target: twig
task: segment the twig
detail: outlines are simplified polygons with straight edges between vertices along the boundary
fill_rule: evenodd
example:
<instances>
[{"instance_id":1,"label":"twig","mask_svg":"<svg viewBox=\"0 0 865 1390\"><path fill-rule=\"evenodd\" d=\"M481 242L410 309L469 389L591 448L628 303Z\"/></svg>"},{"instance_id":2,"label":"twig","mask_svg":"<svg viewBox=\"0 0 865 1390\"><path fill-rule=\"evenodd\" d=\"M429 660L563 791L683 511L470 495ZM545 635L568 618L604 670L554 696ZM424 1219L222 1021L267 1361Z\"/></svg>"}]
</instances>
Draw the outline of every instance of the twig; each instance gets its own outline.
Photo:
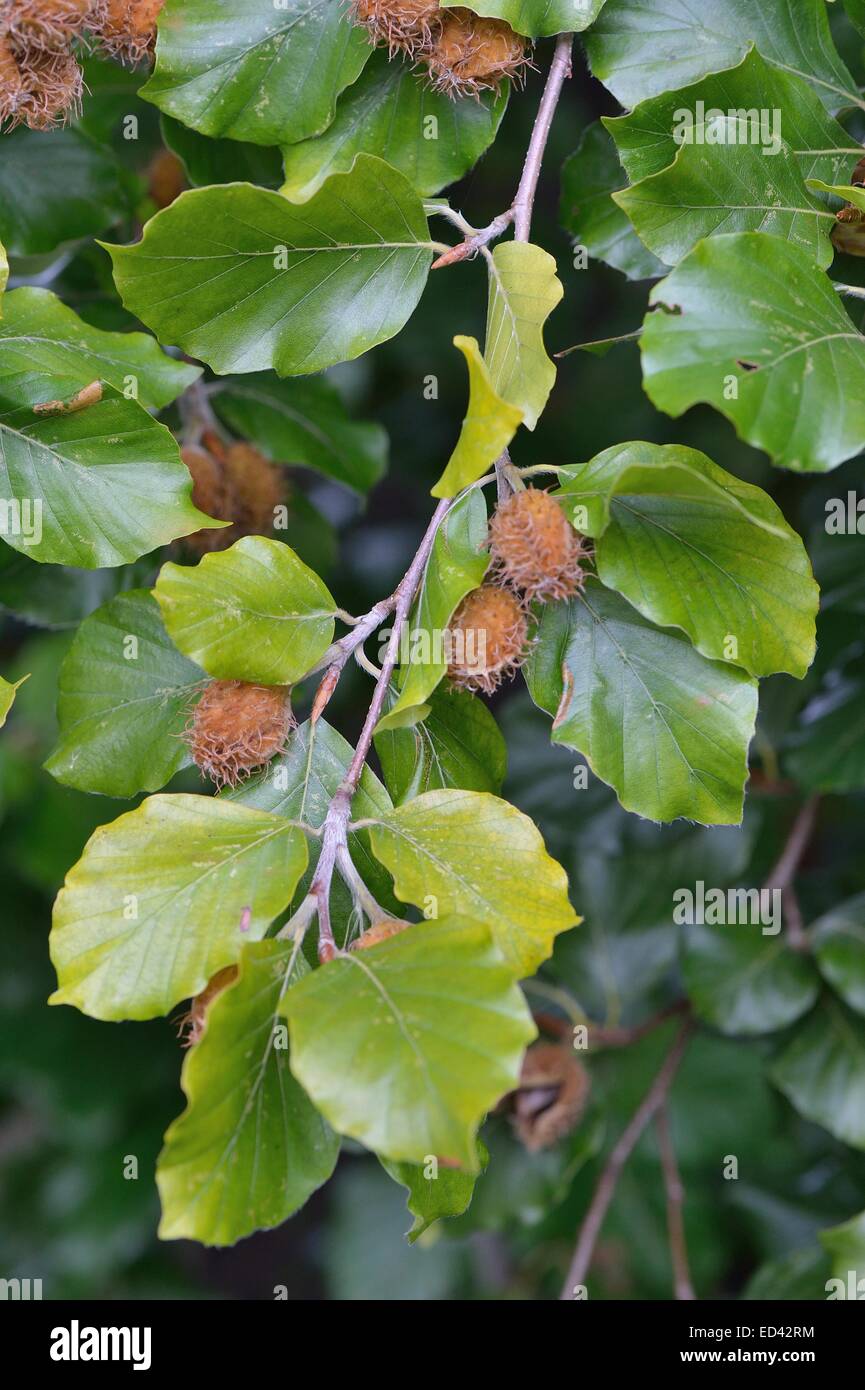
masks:
<instances>
[{"instance_id":1,"label":"twig","mask_svg":"<svg viewBox=\"0 0 865 1390\"><path fill-rule=\"evenodd\" d=\"M650 1089L609 1155L580 1230L569 1270L560 1298L569 1302L573 1297L574 1288L584 1283L601 1229L622 1171L643 1132L665 1101L693 1031L693 1022L689 1018L682 1026Z\"/></svg>"},{"instance_id":2,"label":"twig","mask_svg":"<svg viewBox=\"0 0 865 1390\"><path fill-rule=\"evenodd\" d=\"M793 884L814 830L821 796L814 794L803 803L792 825L782 853L763 886L765 890L781 890L785 914L787 935L790 948L799 951L807 951L810 946Z\"/></svg>"},{"instance_id":3,"label":"twig","mask_svg":"<svg viewBox=\"0 0 865 1390\"><path fill-rule=\"evenodd\" d=\"M565 33L558 36L554 56L536 118L518 190L512 206L514 214L515 240L524 242L529 240L533 207L542 162L555 112L565 80L570 76L573 34Z\"/></svg>"},{"instance_id":4,"label":"twig","mask_svg":"<svg viewBox=\"0 0 865 1390\"><path fill-rule=\"evenodd\" d=\"M668 1105L665 1101L657 1112L656 1125L666 1197L668 1234L673 1274L674 1297L679 1301L693 1301L696 1297L691 1281L683 1214L684 1190L677 1163L670 1126Z\"/></svg>"},{"instance_id":5,"label":"twig","mask_svg":"<svg viewBox=\"0 0 865 1390\"><path fill-rule=\"evenodd\" d=\"M350 766L331 800L322 828L322 844L318 862L308 894L297 911L279 932L280 938L292 935L301 927L305 927L317 912L319 920L319 959L325 963L337 953L329 916L329 901L334 868L344 874L349 860L347 838L350 809L382 711L399 653L400 637L422 578L438 529L453 504L453 499L443 499L438 505L409 568L391 598L374 607L336 647L338 651L320 689L335 686L334 667L339 674L358 642L359 634L368 634L392 608L394 619L386 653L364 724ZM374 613L378 619L368 628L367 621ZM356 882L349 881L349 886L356 890Z\"/></svg>"},{"instance_id":6,"label":"twig","mask_svg":"<svg viewBox=\"0 0 865 1390\"><path fill-rule=\"evenodd\" d=\"M542 162L555 112L565 79L570 75L573 34L563 34L558 37L555 51L536 118L519 185L512 205L480 230L473 229L460 214L445 206L433 204L426 206L429 213L443 216L465 233L464 241L444 251L432 264L432 270L443 268L485 251L489 243L501 236L513 222L515 230L515 240L529 241L532 212Z\"/></svg>"},{"instance_id":7,"label":"twig","mask_svg":"<svg viewBox=\"0 0 865 1390\"><path fill-rule=\"evenodd\" d=\"M487 246L489 242L498 238L515 219L515 210L511 208L494 219L487 227L468 236L465 240L438 257L431 266L432 270L439 269L463 260L475 254L482 248Z\"/></svg>"}]
</instances>

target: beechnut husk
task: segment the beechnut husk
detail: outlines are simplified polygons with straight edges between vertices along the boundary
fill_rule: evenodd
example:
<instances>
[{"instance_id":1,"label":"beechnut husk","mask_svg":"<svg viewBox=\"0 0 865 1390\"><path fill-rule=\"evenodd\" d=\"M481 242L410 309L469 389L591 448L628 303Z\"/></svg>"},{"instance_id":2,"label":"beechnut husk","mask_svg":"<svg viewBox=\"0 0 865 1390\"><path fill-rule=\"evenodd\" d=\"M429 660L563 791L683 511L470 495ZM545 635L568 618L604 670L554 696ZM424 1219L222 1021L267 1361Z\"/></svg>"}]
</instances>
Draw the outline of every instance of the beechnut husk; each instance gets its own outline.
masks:
<instances>
[{"instance_id":1,"label":"beechnut husk","mask_svg":"<svg viewBox=\"0 0 865 1390\"><path fill-rule=\"evenodd\" d=\"M80 57L93 50L133 66L150 60L156 40L156 22L165 0L0 0L0 125L10 129L22 124L37 130L48 130L79 114L84 85Z\"/></svg>"},{"instance_id":2,"label":"beechnut husk","mask_svg":"<svg viewBox=\"0 0 865 1390\"><path fill-rule=\"evenodd\" d=\"M447 675L451 686L490 695L519 669L530 651L531 604L570 597L582 587L588 551L555 499L545 491L529 488L520 490L500 502L490 521L488 539L491 564L487 581L464 598L449 622L451 649L460 655L448 664ZM207 684L193 712L185 735L194 763L217 787L234 786L283 751L288 734L296 727L288 688L255 685L235 680L216 680ZM198 533L203 537L230 535L236 525L249 522L248 501L231 487L231 473L219 472L217 456L204 449L185 450L183 456L194 475L198 505L214 501L205 486L219 490L220 509L213 512L234 524L224 531ZM248 466L252 454L256 465L251 473L265 497L271 488L270 465L248 445L238 445Z\"/></svg>"},{"instance_id":3,"label":"beechnut husk","mask_svg":"<svg viewBox=\"0 0 865 1390\"><path fill-rule=\"evenodd\" d=\"M484 90L497 90L505 79L520 79L529 62L526 42L503 21L480 17L461 7L444 9L434 0L352 0L350 12L355 21L366 28L373 42L387 46L391 58L402 52L425 70L433 87L451 97L476 96Z\"/></svg>"},{"instance_id":4,"label":"beechnut husk","mask_svg":"<svg viewBox=\"0 0 865 1390\"><path fill-rule=\"evenodd\" d=\"M153 59L157 20L165 0L0 0L0 125L10 129L22 124L37 130L48 130L79 114L84 87L80 56L95 50L133 67ZM424 72L433 88L455 99L498 90L505 79L519 80L530 62L526 42L502 21L480 17L461 7L444 9L434 0L350 0L346 14L367 30L373 43L386 46L391 58L404 54Z\"/></svg>"}]
</instances>

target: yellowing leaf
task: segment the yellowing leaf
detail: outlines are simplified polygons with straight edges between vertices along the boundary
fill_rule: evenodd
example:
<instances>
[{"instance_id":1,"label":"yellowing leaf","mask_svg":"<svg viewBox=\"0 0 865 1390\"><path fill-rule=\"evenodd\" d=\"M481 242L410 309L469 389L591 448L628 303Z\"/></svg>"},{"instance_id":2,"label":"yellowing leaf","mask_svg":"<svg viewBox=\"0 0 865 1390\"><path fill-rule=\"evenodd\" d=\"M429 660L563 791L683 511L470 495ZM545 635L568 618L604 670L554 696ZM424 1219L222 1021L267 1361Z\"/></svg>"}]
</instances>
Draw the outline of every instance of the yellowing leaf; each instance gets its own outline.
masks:
<instances>
[{"instance_id":1,"label":"yellowing leaf","mask_svg":"<svg viewBox=\"0 0 865 1390\"><path fill-rule=\"evenodd\" d=\"M541 248L531 244L512 241L499 244L492 253L485 349L484 354L493 388L506 402L521 409L525 426L533 430L556 380L556 367L544 349L543 325L564 295L563 287L557 276L555 259Z\"/></svg>"},{"instance_id":2,"label":"yellowing leaf","mask_svg":"<svg viewBox=\"0 0 865 1390\"><path fill-rule=\"evenodd\" d=\"M24 676L18 682L10 683L0 676L0 729L4 726L9 713L12 707L18 689L29 676Z\"/></svg>"},{"instance_id":3,"label":"yellowing leaf","mask_svg":"<svg viewBox=\"0 0 865 1390\"><path fill-rule=\"evenodd\" d=\"M547 854L540 832L529 818L502 799L486 793L449 789L427 792L390 813L371 829L372 850L393 875L396 897L425 909L433 905L439 917L458 914L489 926L497 945L517 978L528 976L551 954L555 935L580 922L569 903L567 876L563 868Z\"/></svg>"},{"instance_id":4,"label":"yellowing leaf","mask_svg":"<svg viewBox=\"0 0 865 1390\"><path fill-rule=\"evenodd\" d=\"M289 902L308 860L304 833L284 818L211 797L180 794L150 796L140 807L94 832L56 900L50 946L59 984L49 1003L75 1005L90 1016L106 1020L143 1019L165 1014L179 1002L200 992L217 971L237 961L243 944L262 938L268 926Z\"/></svg>"},{"instance_id":5,"label":"yellowing leaf","mask_svg":"<svg viewBox=\"0 0 865 1390\"><path fill-rule=\"evenodd\" d=\"M248 536L222 552L208 554L194 567L164 564L154 590L168 632L178 649L214 678L235 679L277 685L292 684L308 672L331 643L334 627L335 602L320 578L284 543L263 536Z\"/></svg>"},{"instance_id":6,"label":"yellowing leaf","mask_svg":"<svg viewBox=\"0 0 865 1390\"><path fill-rule=\"evenodd\" d=\"M451 497L482 476L508 445L523 418L523 410L509 404L498 395L475 338L459 335L454 338L454 344L465 356L469 372L469 406L456 447L441 478L432 490L432 496Z\"/></svg>"}]
</instances>

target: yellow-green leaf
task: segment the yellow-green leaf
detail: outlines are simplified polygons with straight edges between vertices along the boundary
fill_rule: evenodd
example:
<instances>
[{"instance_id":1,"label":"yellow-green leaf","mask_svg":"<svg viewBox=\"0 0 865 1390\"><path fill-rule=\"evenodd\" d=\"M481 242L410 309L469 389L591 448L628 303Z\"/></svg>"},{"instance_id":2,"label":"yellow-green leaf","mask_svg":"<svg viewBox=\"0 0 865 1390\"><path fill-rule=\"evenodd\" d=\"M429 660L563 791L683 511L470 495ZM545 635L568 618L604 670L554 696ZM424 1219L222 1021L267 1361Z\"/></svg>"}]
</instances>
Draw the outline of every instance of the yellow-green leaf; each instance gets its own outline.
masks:
<instances>
[{"instance_id":1,"label":"yellow-green leaf","mask_svg":"<svg viewBox=\"0 0 865 1390\"><path fill-rule=\"evenodd\" d=\"M509 404L499 396L492 382L489 370L475 338L459 335L454 338L454 344L465 356L469 373L469 406L456 447L441 478L432 490L432 496L451 497L482 476L508 445L523 418L521 408Z\"/></svg>"},{"instance_id":2,"label":"yellow-green leaf","mask_svg":"<svg viewBox=\"0 0 865 1390\"><path fill-rule=\"evenodd\" d=\"M343 954L288 989L279 1008L289 1017L292 1070L331 1126L390 1159L419 1163L431 1156L452 1160L473 1172L479 1169L476 1132L484 1115L517 1084L523 1050L536 1033L527 1006L484 925L462 919L417 925L366 951Z\"/></svg>"},{"instance_id":3,"label":"yellow-green leaf","mask_svg":"<svg viewBox=\"0 0 865 1390\"><path fill-rule=\"evenodd\" d=\"M164 1239L187 1238L218 1246L229 1245L257 1230L276 1226L287 1220L332 1173L340 1143L290 1072L286 1029L276 1010L293 973L303 969L303 956L291 942L268 940L243 947L237 980L208 1006L204 1036L187 1054L181 1079L188 1106L168 1129L156 1171L163 1212L159 1235Z\"/></svg>"},{"instance_id":4,"label":"yellow-green leaf","mask_svg":"<svg viewBox=\"0 0 865 1390\"><path fill-rule=\"evenodd\" d=\"M502 399L521 410L526 427L533 430L555 383L556 368L545 349L543 338L544 323L563 297L563 287L557 276L555 259L540 247L527 243L511 241L499 244L491 255L485 355L492 387Z\"/></svg>"},{"instance_id":5,"label":"yellow-green leaf","mask_svg":"<svg viewBox=\"0 0 865 1390\"><path fill-rule=\"evenodd\" d=\"M556 935L580 922L569 902L567 874L548 854L538 829L528 817L502 799L486 793L449 789L427 792L389 813L370 829L373 852L393 874L396 897L442 917L457 914L487 925L516 978L530 976L551 953Z\"/></svg>"},{"instance_id":6,"label":"yellow-green leaf","mask_svg":"<svg viewBox=\"0 0 865 1390\"><path fill-rule=\"evenodd\" d=\"M74 1005L93 1017L106 1020L143 1019L165 1014L181 1000L198 994L217 971L237 961L243 944L260 939L289 901L308 861L305 834L283 817L211 797L179 794L151 796L139 807L94 832L56 900L50 946L59 984L49 1003Z\"/></svg>"},{"instance_id":7,"label":"yellow-green leaf","mask_svg":"<svg viewBox=\"0 0 865 1390\"><path fill-rule=\"evenodd\" d=\"M271 538L252 536L241 539L226 551L208 554L194 568L165 563L154 590L168 633L179 650L213 677L281 685L292 684L307 673L327 648L333 638L335 602L324 584L290 547Z\"/></svg>"},{"instance_id":8,"label":"yellow-green leaf","mask_svg":"<svg viewBox=\"0 0 865 1390\"><path fill-rule=\"evenodd\" d=\"M4 726L10 710L14 702L16 692L20 686L29 677L25 675L18 682L10 683L0 676L0 729Z\"/></svg>"}]
</instances>

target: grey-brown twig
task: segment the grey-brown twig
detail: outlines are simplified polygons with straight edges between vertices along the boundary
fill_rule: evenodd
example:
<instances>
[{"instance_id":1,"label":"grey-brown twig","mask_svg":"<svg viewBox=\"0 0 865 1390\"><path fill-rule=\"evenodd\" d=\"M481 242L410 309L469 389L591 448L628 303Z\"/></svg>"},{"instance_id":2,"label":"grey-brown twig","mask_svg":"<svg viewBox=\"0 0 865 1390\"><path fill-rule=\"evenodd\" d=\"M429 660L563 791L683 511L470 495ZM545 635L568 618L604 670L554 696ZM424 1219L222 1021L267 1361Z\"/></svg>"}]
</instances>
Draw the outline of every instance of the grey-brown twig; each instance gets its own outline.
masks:
<instances>
[{"instance_id":1,"label":"grey-brown twig","mask_svg":"<svg viewBox=\"0 0 865 1390\"><path fill-rule=\"evenodd\" d=\"M515 240L528 241L530 237L531 222L535 196L542 163L553 119L565 80L570 76L573 34L567 33L559 35L544 91L535 122L520 182L512 208L514 215Z\"/></svg>"},{"instance_id":2,"label":"grey-brown twig","mask_svg":"<svg viewBox=\"0 0 865 1390\"><path fill-rule=\"evenodd\" d=\"M378 906L370 896L358 892L357 876L349 871L348 826L351 805L371 746L374 732L381 716L392 676L398 659L401 634L422 578L438 529L453 504L453 499L445 499L438 504L412 562L391 598L375 605L333 649L331 664L320 689L326 685L332 689L351 652L392 610L393 622L386 652L363 727L349 768L332 798L323 824L321 849L317 866L307 897L278 935L285 937L305 928L317 914L319 923L319 957L323 962L332 959L337 950L328 911L334 868L338 869L362 907L375 911Z\"/></svg>"},{"instance_id":3,"label":"grey-brown twig","mask_svg":"<svg viewBox=\"0 0 865 1390\"><path fill-rule=\"evenodd\" d=\"M682 1026L650 1089L608 1156L579 1233L573 1256L560 1298L564 1301L573 1300L575 1289L584 1285L601 1229L622 1171L643 1132L664 1103L691 1037L694 1025L691 1019L687 1019Z\"/></svg>"},{"instance_id":4,"label":"grey-brown twig","mask_svg":"<svg viewBox=\"0 0 865 1390\"><path fill-rule=\"evenodd\" d=\"M433 262L432 269L436 270L454 264L485 250L489 243L501 236L513 222L516 241L529 241L533 207L542 163L552 123L564 83L570 74L573 34L567 33L559 36L534 125L518 188L512 206L492 220L487 227L477 230L471 227L460 214L449 208L430 205L429 210L447 218L465 233L464 241L445 251Z\"/></svg>"}]
</instances>

